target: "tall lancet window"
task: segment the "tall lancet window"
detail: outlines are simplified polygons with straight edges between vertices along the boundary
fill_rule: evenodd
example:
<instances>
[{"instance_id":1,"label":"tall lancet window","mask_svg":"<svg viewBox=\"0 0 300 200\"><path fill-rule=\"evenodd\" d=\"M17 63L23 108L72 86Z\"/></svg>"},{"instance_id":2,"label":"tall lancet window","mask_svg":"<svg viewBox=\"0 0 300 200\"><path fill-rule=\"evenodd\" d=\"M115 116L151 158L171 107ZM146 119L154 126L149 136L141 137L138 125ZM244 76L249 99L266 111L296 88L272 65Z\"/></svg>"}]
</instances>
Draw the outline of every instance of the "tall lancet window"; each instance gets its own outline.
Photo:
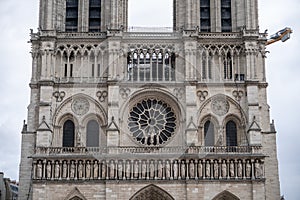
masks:
<instances>
[{"instance_id":1,"label":"tall lancet window","mask_svg":"<svg viewBox=\"0 0 300 200\"><path fill-rule=\"evenodd\" d=\"M221 24L222 32L230 32L232 31L232 27L231 6L231 0L221 0Z\"/></svg>"},{"instance_id":2,"label":"tall lancet window","mask_svg":"<svg viewBox=\"0 0 300 200\"><path fill-rule=\"evenodd\" d=\"M227 146L237 146L237 126L235 122L231 121L229 121L226 125L226 142Z\"/></svg>"},{"instance_id":3,"label":"tall lancet window","mask_svg":"<svg viewBox=\"0 0 300 200\"><path fill-rule=\"evenodd\" d=\"M201 32L210 32L211 30L211 24L210 19L211 21L210 12L210 0L201 0L200 3L200 26Z\"/></svg>"},{"instance_id":4,"label":"tall lancet window","mask_svg":"<svg viewBox=\"0 0 300 200\"><path fill-rule=\"evenodd\" d=\"M66 14L65 31L68 32L77 32L78 30L78 0L67 0L66 3Z\"/></svg>"},{"instance_id":5,"label":"tall lancet window","mask_svg":"<svg viewBox=\"0 0 300 200\"><path fill-rule=\"evenodd\" d=\"M92 120L88 122L87 127L87 137L86 146L89 147L99 147L99 125L97 121L93 120Z\"/></svg>"},{"instance_id":6,"label":"tall lancet window","mask_svg":"<svg viewBox=\"0 0 300 200\"><path fill-rule=\"evenodd\" d=\"M204 126L204 138L205 146L213 146L215 145L214 138L214 125L211 121L207 121Z\"/></svg>"},{"instance_id":7,"label":"tall lancet window","mask_svg":"<svg viewBox=\"0 0 300 200\"><path fill-rule=\"evenodd\" d=\"M75 126L73 122L74 121L69 120L65 122L63 126L63 147L74 147L75 141Z\"/></svg>"},{"instance_id":8,"label":"tall lancet window","mask_svg":"<svg viewBox=\"0 0 300 200\"><path fill-rule=\"evenodd\" d=\"M90 0L89 3L89 32L100 32L101 20L101 0Z\"/></svg>"}]
</instances>

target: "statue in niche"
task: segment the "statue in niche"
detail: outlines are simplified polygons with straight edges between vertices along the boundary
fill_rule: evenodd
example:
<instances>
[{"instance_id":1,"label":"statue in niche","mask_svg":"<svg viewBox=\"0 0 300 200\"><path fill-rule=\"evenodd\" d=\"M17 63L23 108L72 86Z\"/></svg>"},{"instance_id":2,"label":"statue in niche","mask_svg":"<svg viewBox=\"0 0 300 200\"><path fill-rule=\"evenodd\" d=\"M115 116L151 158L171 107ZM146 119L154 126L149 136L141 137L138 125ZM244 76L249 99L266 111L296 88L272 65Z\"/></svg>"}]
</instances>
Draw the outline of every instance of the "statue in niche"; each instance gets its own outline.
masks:
<instances>
[{"instance_id":1,"label":"statue in niche","mask_svg":"<svg viewBox=\"0 0 300 200\"><path fill-rule=\"evenodd\" d=\"M152 179L153 179L155 175L155 166L153 161L151 159L149 167L150 177Z\"/></svg>"},{"instance_id":2,"label":"statue in niche","mask_svg":"<svg viewBox=\"0 0 300 200\"><path fill-rule=\"evenodd\" d=\"M36 171L37 177L36 175L37 179L41 179L42 177L42 164L43 163L39 162L37 164L37 173Z\"/></svg>"},{"instance_id":3,"label":"statue in niche","mask_svg":"<svg viewBox=\"0 0 300 200\"><path fill-rule=\"evenodd\" d=\"M181 172L181 178L184 179L186 178L186 165L184 161L182 159L181 164L181 169L180 174Z\"/></svg>"},{"instance_id":4,"label":"statue in niche","mask_svg":"<svg viewBox=\"0 0 300 200\"><path fill-rule=\"evenodd\" d=\"M221 166L222 170L222 177L225 178L227 177L227 167L226 162L224 159L223 162Z\"/></svg>"},{"instance_id":5,"label":"statue in niche","mask_svg":"<svg viewBox=\"0 0 300 200\"><path fill-rule=\"evenodd\" d=\"M71 161L70 168L70 178L75 178L75 166L74 161Z\"/></svg>"},{"instance_id":6,"label":"statue in niche","mask_svg":"<svg viewBox=\"0 0 300 200\"><path fill-rule=\"evenodd\" d=\"M170 164L169 160L167 160L165 166L166 179L170 179L171 175L170 176L171 171L170 168Z\"/></svg>"},{"instance_id":7,"label":"statue in niche","mask_svg":"<svg viewBox=\"0 0 300 200\"><path fill-rule=\"evenodd\" d=\"M202 160L199 160L198 165L198 178L202 178L203 176L203 167L201 161Z\"/></svg>"},{"instance_id":8,"label":"statue in niche","mask_svg":"<svg viewBox=\"0 0 300 200\"><path fill-rule=\"evenodd\" d=\"M130 161L127 161L126 164L126 178L129 179L130 179L131 171L131 166Z\"/></svg>"},{"instance_id":9,"label":"statue in niche","mask_svg":"<svg viewBox=\"0 0 300 200\"><path fill-rule=\"evenodd\" d=\"M210 177L210 164L208 160L206 163L206 177Z\"/></svg>"},{"instance_id":10,"label":"statue in niche","mask_svg":"<svg viewBox=\"0 0 300 200\"><path fill-rule=\"evenodd\" d=\"M189 170L189 176L191 179L195 178L195 165L193 160L190 161Z\"/></svg>"},{"instance_id":11,"label":"statue in niche","mask_svg":"<svg viewBox=\"0 0 300 200\"><path fill-rule=\"evenodd\" d=\"M163 178L163 166L161 161L159 159L158 164L158 166L157 169L158 167L157 176L160 180L161 179Z\"/></svg>"},{"instance_id":12,"label":"statue in niche","mask_svg":"<svg viewBox=\"0 0 300 200\"><path fill-rule=\"evenodd\" d=\"M59 163L57 160L55 163L55 176L54 174L55 178L59 178L60 174L60 168Z\"/></svg>"},{"instance_id":13,"label":"statue in niche","mask_svg":"<svg viewBox=\"0 0 300 200\"><path fill-rule=\"evenodd\" d=\"M101 165L101 177L102 179L106 179L106 174L107 176L106 169L106 164L104 161Z\"/></svg>"},{"instance_id":14,"label":"statue in niche","mask_svg":"<svg viewBox=\"0 0 300 200\"><path fill-rule=\"evenodd\" d=\"M110 164L110 179L114 179L115 177L115 166L114 161L111 161Z\"/></svg>"},{"instance_id":15,"label":"statue in niche","mask_svg":"<svg viewBox=\"0 0 300 200\"><path fill-rule=\"evenodd\" d=\"M80 147L81 145L81 134L79 130L77 133L77 138L76 136L77 142L77 146Z\"/></svg>"},{"instance_id":16,"label":"statue in niche","mask_svg":"<svg viewBox=\"0 0 300 200\"><path fill-rule=\"evenodd\" d=\"M87 161L86 166L86 178L89 178L87 179L91 178L91 168L90 161Z\"/></svg>"},{"instance_id":17,"label":"statue in niche","mask_svg":"<svg viewBox=\"0 0 300 200\"><path fill-rule=\"evenodd\" d=\"M50 179L51 177L51 162L47 162L46 173L47 171L47 177L45 178Z\"/></svg>"},{"instance_id":18,"label":"statue in niche","mask_svg":"<svg viewBox=\"0 0 300 200\"><path fill-rule=\"evenodd\" d=\"M96 180L98 177L98 172L99 170L98 163L99 162L95 161L93 167L93 176Z\"/></svg>"},{"instance_id":19,"label":"statue in niche","mask_svg":"<svg viewBox=\"0 0 300 200\"><path fill-rule=\"evenodd\" d=\"M78 168L78 177L79 179L83 178L83 166L82 161L79 161Z\"/></svg>"},{"instance_id":20,"label":"statue in niche","mask_svg":"<svg viewBox=\"0 0 300 200\"><path fill-rule=\"evenodd\" d=\"M62 170L62 178L67 178L67 165L66 161L63 161Z\"/></svg>"},{"instance_id":21,"label":"statue in niche","mask_svg":"<svg viewBox=\"0 0 300 200\"><path fill-rule=\"evenodd\" d=\"M246 177L249 178L251 177L251 165L249 161L250 160L247 160L246 165Z\"/></svg>"},{"instance_id":22,"label":"statue in niche","mask_svg":"<svg viewBox=\"0 0 300 200\"><path fill-rule=\"evenodd\" d=\"M234 177L235 176L234 171L234 164L232 160L231 159L229 167L230 177Z\"/></svg>"},{"instance_id":23,"label":"statue in niche","mask_svg":"<svg viewBox=\"0 0 300 200\"><path fill-rule=\"evenodd\" d=\"M237 174L239 178L242 177L242 173L243 169L241 161L239 159L238 163L238 167L237 172L238 170Z\"/></svg>"},{"instance_id":24,"label":"statue in niche","mask_svg":"<svg viewBox=\"0 0 300 200\"><path fill-rule=\"evenodd\" d=\"M121 179L123 178L123 165L122 161L119 161L118 166L118 178Z\"/></svg>"},{"instance_id":25,"label":"statue in niche","mask_svg":"<svg viewBox=\"0 0 300 200\"><path fill-rule=\"evenodd\" d=\"M147 166L146 161L143 161L142 164L142 177L143 179L146 178L147 174Z\"/></svg>"},{"instance_id":26,"label":"statue in niche","mask_svg":"<svg viewBox=\"0 0 300 200\"><path fill-rule=\"evenodd\" d=\"M134 178L137 179L139 178L139 165L138 161L135 161L134 164Z\"/></svg>"},{"instance_id":27,"label":"statue in niche","mask_svg":"<svg viewBox=\"0 0 300 200\"><path fill-rule=\"evenodd\" d=\"M178 163L176 159L174 162L173 168L174 178L175 179L179 178L178 177Z\"/></svg>"},{"instance_id":28,"label":"statue in niche","mask_svg":"<svg viewBox=\"0 0 300 200\"><path fill-rule=\"evenodd\" d=\"M258 160L256 163L255 161L255 177L259 179L260 178L262 178L263 173L262 166L259 162Z\"/></svg>"},{"instance_id":29,"label":"statue in niche","mask_svg":"<svg viewBox=\"0 0 300 200\"><path fill-rule=\"evenodd\" d=\"M217 179L219 175L218 162L219 161L215 161L214 164L213 169L214 167L214 178Z\"/></svg>"}]
</instances>

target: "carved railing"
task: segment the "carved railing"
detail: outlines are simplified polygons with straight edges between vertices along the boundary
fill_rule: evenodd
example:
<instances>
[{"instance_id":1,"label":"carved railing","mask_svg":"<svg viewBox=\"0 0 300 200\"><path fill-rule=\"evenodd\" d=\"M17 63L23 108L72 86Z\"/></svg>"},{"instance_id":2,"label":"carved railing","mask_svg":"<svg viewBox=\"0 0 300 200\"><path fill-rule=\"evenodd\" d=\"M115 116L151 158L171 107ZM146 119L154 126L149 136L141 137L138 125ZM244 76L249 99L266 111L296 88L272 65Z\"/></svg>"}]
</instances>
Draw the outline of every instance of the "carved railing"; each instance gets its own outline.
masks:
<instances>
[{"instance_id":1,"label":"carved railing","mask_svg":"<svg viewBox=\"0 0 300 200\"><path fill-rule=\"evenodd\" d=\"M70 39L68 38L77 39L75 38L79 39L83 38L98 39L105 39L107 35L105 32L60 32L62 33L57 33L57 38L62 39Z\"/></svg>"},{"instance_id":2,"label":"carved railing","mask_svg":"<svg viewBox=\"0 0 300 200\"><path fill-rule=\"evenodd\" d=\"M108 77L65 77L59 78L57 77L52 79L57 83L100 83L104 82L103 83L107 82Z\"/></svg>"},{"instance_id":3,"label":"carved railing","mask_svg":"<svg viewBox=\"0 0 300 200\"><path fill-rule=\"evenodd\" d=\"M210 154L215 154L219 155L223 154L228 155L255 155L262 154L262 150L261 146L234 146L230 147L224 146L219 146L215 147L207 146L196 147L192 146L193 147L36 147L36 155L52 155L75 154L80 155L103 154L150 154L155 155L155 154L159 155L164 154L199 154L203 155Z\"/></svg>"}]
</instances>

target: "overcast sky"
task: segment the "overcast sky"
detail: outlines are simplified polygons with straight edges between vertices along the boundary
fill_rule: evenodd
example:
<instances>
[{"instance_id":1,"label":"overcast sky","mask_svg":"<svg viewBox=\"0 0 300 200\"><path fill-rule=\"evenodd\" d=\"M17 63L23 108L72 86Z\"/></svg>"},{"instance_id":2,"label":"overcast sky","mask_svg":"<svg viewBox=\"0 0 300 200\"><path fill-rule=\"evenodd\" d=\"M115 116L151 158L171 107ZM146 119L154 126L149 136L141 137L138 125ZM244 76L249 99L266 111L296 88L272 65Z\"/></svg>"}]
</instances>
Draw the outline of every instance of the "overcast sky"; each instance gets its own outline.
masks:
<instances>
[{"instance_id":1,"label":"overcast sky","mask_svg":"<svg viewBox=\"0 0 300 200\"><path fill-rule=\"evenodd\" d=\"M300 132L298 126L300 122L300 58L299 51L300 43L299 39L300 27L300 0L259 0L259 4L260 28L262 33L267 28L271 34L285 27L291 27L294 31L291 40L284 43L279 42L267 47L270 52L266 61L267 69L267 77L269 85L268 92L268 101L271 107L271 119L275 120L278 134L277 136L280 173L281 193L284 194L287 200L296 200L300 198ZM0 73L2 80L0 87L1 96L0 105L0 171L5 172L5 176L14 179L18 179L18 171L20 156L20 148L21 132L23 120L27 118L27 107L29 103L30 90L28 85L30 80L31 72L31 65L30 44L28 44L30 28L36 30L38 19L38 0L0 0L0 26L1 30L0 35L2 48L0 48ZM149 9L135 12L133 8L130 13L132 17L129 21L131 25L142 26L144 23L150 26L160 25L167 26L171 26L172 22L172 10L166 11L166 7L171 4L172 0L151 0L149 4L147 0L130 0L132 7L138 8L143 7ZM142 23L132 20L134 16L139 16L134 18L142 19ZM158 21L163 21L163 24L157 24Z\"/></svg>"}]
</instances>

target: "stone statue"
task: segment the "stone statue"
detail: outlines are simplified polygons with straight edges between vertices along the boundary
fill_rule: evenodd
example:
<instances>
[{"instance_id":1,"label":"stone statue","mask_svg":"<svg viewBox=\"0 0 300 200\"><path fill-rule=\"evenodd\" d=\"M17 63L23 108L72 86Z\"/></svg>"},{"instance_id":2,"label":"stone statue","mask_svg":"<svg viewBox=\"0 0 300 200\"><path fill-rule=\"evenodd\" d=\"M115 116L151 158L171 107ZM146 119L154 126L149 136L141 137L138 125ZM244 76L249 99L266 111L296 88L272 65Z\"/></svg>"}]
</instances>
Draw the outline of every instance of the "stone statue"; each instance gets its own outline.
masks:
<instances>
[{"instance_id":1,"label":"stone statue","mask_svg":"<svg viewBox=\"0 0 300 200\"><path fill-rule=\"evenodd\" d=\"M87 161L86 168L86 178L89 178L87 179L91 178L91 168L90 161Z\"/></svg>"},{"instance_id":2,"label":"stone statue","mask_svg":"<svg viewBox=\"0 0 300 200\"><path fill-rule=\"evenodd\" d=\"M47 175L47 179L50 179L51 177L51 162L48 162L47 165L46 169Z\"/></svg>"},{"instance_id":3,"label":"stone statue","mask_svg":"<svg viewBox=\"0 0 300 200\"><path fill-rule=\"evenodd\" d=\"M123 178L123 164L121 160L118 164L118 178L121 179Z\"/></svg>"},{"instance_id":4,"label":"stone statue","mask_svg":"<svg viewBox=\"0 0 300 200\"><path fill-rule=\"evenodd\" d=\"M171 170L170 172L170 164L169 160L167 160L165 166L165 173L166 179L170 179L171 175L170 174Z\"/></svg>"},{"instance_id":5,"label":"stone statue","mask_svg":"<svg viewBox=\"0 0 300 200\"><path fill-rule=\"evenodd\" d=\"M57 160L55 163L55 176L54 174L55 178L59 178L60 174L60 168L59 163Z\"/></svg>"},{"instance_id":6,"label":"stone statue","mask_svg":"<svg viewBox=\"0 0 300 200\"><path fill-rule=\"evenodd\" d=\"M225 178L227 177L227 167L226 162L224 159L223 162L221 166L222 170L222 177Z\"/></svg>"},{"instance_id":7,"label":"stone statue","mask_svg":"<svg viewBox=\"0 0 300 200\"><path fill-rule=\"evenodd\" d=\"M218 131L218 137L217 144L218 146L222 146L223 144L223 130L221 127Z\"/></svg>"},{"instance_id":8,"label":"stone statue","mask_svg":"<svg viewBox=\"0 0 300 200\"><path fill-rule=\"evenodd\" d=\"M37 174L36 178L37 176L37 179L41 179L42 177L42 163L40 162L38 162L37 167L37 173L35 174Z\"/></svg>"},{"instance_id":9,"label":"stone statue","mask_svg":"<svg viewBox=\"0 0 300 200\"><path fill-rule=\"evenodd\" d=\"M138 161L135 161L134 164L134 178L137 179L139 178L139 165Z\"/></svg>"},{"instance_id":10,"label":"stone statue","mask_svg":"<svg viewBox=\"0 0 300 200\"><path fill-rule=\"evenodd\" d=\"M63 162L62 171L62 178L67 178L67 169L68 169L66 161Z\"/></svg>"},{"instance_id":11,"label":"stone statue","mask_svg":"<svg viewBox=\"0 0 300 200\"><path fill-rule=\"evenodd\" d=\"M107 174L106 169L106 164L104 161L101 165L101 177L102 179L106 179Z\"/></svg>"},{"instance_id":12,"label":"stone statue","mask_svg":"<svg viewBox=\"0 0 300 200\"><path fill-rule=\"evenodd\" d=\"M234 170L235 172L234 168L234 164L233 161L230 161L229 169L230 175L230 177L234 177L235 175Z\"/></svg>"},{"instance_id":13,"label":"stone statue","mask_svg":"<svg viewBox=\"0 0 300 200\"><path fill-rule=\"evenodd\" d=\"M75 178L75 166L74 161L71 161L70 170L70 178Z\"/></svg>"},{"instance_id":14,"label":"stone statue","mask_svg":"<svg viewBox=\"0 0 300 200\"><path fill-rule=\"evenodd\" d=\"M79 179L83 178L83 166L82 161L79 161L78 168L78 177Z\"/></svg>"},{"instance_id":15,"label":"stone statue","mask_svg":"<svg viewBox=\"0 0 300 200\"><path fill-rule=\"evenodd\" d=\"M147 166L146 161L143 161L142 164L142 177L143 179L146 178L147 174Z\"/></svg>"},{"instance_id":16,"label":"stone statue","mask_svg":"<svg viewBox=\"0 0 300 200\"><path fill-rule=\"evenodd\" d=\"M203 176L203 167L201 161L202 160L199 160L198 165L198 178L202 178Z\"/></svg>"},{"instance_id":17,"label":"stone statue","mask_svg":"<svg viewBox=\"0 0 300 200\"><path fill-rule=\"evenodd\" d=\"M219 175L218 162L219 161L215 161L214 164L214 178L217 179Z\"/></svg>"},{"instance_id":18,"label":"stone statue","mask_svg":"<svg viewBox=\"0 0 300 200\"><path fill-rule=\"evenodd\" d=\"M184 179L186 178L186 165L184 161L181 161L181 169L180 174L181 172L181 178Z\"/></svg>"},{"instance_id":19,"label":"stone statue","mask_svg":"<svg viewBox=\"0 0 300 200\"><path fill-rule=\"evenodd\" d=\"M98 177L98 172L99 170L98 163L99 162L95 161L93 167L93 176L96 180Z\"/></svg>"},{"instance_id":20,"label":"stone statue","mask_svg":"<svg viewBox=\"0 0 300 200\"><path fill-rule=\"evenodd\" d=\"M174 178L174 179L178 179L178 163L176 159L174 162L173 168Z\"/></svg>"},{"instance_id":21,"label":"stone statue","mask_svg":"<svg viewBox=\"0 0 300 200\"><path fill-rule=\"evenodd\" d=\"M251 165L249 161L250 160L247 160L246 165L246 177L249 178L251 177Z\"/></svg>"},{"instance_id":22,"label":"stone statue","mask_svg":"<svg viewBox=\"0 0 300 200\"><path fill-rule=\"evenodd\" d=\"M262 166L258 161L255 163L255 177L259 179L260 178L262 178L263 173Z\"/></svg>"},{"instance_id":23,"label":"stone statue","mask_svg":"<svg viewBox=\"0 0 300 200\"><path fill-rule=\"evenodd\" d=\"M210 174L210 164L208 160L206 163L206 177L210 178L208 177L212 176Z\"/></svg>"},{"instance_id":24,"label":"stone statue","mask_svg":"<svg viewBox=\"0 0 300 200\"><path fill-rule=\"evenodd\" d=\"M242 173L243 169L241 161L239 161L238 164L238 170L237 168L238 172L239 173L237 173L239 178L242 177Z\"/></svg>"},{"instance_id":25,"label":"stone statue","mask_svg":"<svg viewBox=\"0 0 300 200\"><path fill-rule=\"evenodd\" d=\"M162 163L159 159L157 167L157 175L158 179L162 179L163 175L163 170L162 172L163 168Z\"/></svg>"},{"instance_id":26,"label":"stone statue","mask_svg":"<svg viewBox=\"0 0 300 200\"><path fill-rule=\"evenodd\" d=\"M126 179L130 179L131 171L131 165L130 161L127 161L126 164Z\"/></svg>"},{"instance_id":27,"label":"stone statue","mask_svg":"<svg viewBox=\"0 0 300 200\"><path fill-rule=\"evenodd\" d=\"M153 161L150 161L149 169L150 173L150 179L153 179L155 175L155 166Z\"/></svg>"},{"instance_id":28,"label":"stone statue","mask_svg":"<svg viewBox=\"0 0 300 200\"><path fill-rule=\"evenodd\" d=\"M189 170L189 176L191 179L195 178L195 168L194 161L192 160L190 161Z\"/></svg>"},{"instance_id":29,"label":"stone statue","mask_svg":"<svg viewBox=\"0 0 300 200\"><path fill-rule=\"evenodd\" d=\"M110 179L114 179L115 177L115 166L114 161L111 161L110 164Z\"/></svg>"}]
</instances>

